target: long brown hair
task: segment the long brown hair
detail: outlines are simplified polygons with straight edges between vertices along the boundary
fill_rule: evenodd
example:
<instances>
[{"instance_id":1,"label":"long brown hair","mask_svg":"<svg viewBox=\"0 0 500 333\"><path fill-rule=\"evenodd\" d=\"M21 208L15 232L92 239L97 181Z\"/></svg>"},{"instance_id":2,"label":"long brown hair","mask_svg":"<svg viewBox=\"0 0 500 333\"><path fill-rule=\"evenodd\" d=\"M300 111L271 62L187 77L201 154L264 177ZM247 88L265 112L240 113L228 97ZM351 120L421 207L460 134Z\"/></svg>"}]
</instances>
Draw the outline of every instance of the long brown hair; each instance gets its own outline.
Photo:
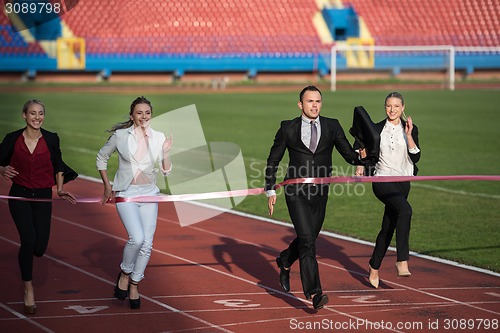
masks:
<instances>
[{"instance_id":1,"label":"long brown hair","mask_svg":"<svg viewBox=\"0 0 500 333\"><path fill-rule=\"evenodd\" d=\"M151 103L148 99L143 96L140 96L135 99L130 106L130 110L129 115L133 115L132 114L136 105L141 104L147 104L149 105L151 109L151 114L153 111L153 107ZM112 133L119 129L129 128L133 125L133 121L130 118L126 121L118 123L112 126L112 127L107 131Z\"/></svg>"}]
</instances>

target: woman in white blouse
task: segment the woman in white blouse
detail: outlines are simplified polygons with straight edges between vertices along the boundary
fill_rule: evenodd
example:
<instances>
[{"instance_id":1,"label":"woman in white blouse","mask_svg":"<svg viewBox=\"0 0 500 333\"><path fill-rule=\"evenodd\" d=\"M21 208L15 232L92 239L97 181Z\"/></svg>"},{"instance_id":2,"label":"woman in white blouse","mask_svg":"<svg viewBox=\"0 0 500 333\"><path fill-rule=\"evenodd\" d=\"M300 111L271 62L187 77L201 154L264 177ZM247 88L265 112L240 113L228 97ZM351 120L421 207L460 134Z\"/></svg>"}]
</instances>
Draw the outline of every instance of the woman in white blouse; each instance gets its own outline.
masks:
<instances>
[{"instance_id":1,"label":"woman in white blouse","mask_svg":"<svg viewBox=\"0 0 500 333\"><path fill-rule=\"evenodd\" d=\"M135 99L130 106L130 117L128 121L114 125L110 130L112 135L97 154L96 165L102 179L104 187L104 192L101 203L104 204L116 196L116 208L119 216L129 236L123 252L123 258L120 266L121 270L118 276L114 292L116 298L123 300L129 295L130 309L140 309L140 302L138 284L144 277L144 272L150 258L154 235L156 228L158 209L158 203L152 202L139 202L127 201L127 198L132 198L140 196L154 196L159 194L159 189L156 184L156 175L159 170L166 176L170 173L172 166L168 155L172 145L172 136L166 138L163 133L153 130L150 126L153 108L149 100L142 96ZM107 172L107 164L110 157L116 151L118 155L118 168L111 186ZM155 167L158 163L160 168Z\"/></svg>"},{"instance_id":2,"label":"woman in white blouse","mask_svg":"<svg viewBox=\"0 0 500 333\"><path fill-rule=\"evenodd\" d=\"M392 92L385 98L385 109L387 117L375 126L380 135L380 151L375 165L364 170L363 166L357 167L356 174L361 175L365 174L377 176L409 176L416 175L418 170L416 164L420 158L420 150L418 140L418 129L413 123L411 117L406 117L404 113L405 106L403 96L397 92ZM411 274L408 267L409 253L409 236L412 213L412 209L407 199L410 191L410 181L404 182L373 182L372 187L375 195L385 206L381 229L377 237L375 246L369 264L369 281L373 287L378 288L379 282L379 269L393 236L396 230L396 238L397 260L395 265L398 277L409 277Z\"/></svg>"}]
</instances>

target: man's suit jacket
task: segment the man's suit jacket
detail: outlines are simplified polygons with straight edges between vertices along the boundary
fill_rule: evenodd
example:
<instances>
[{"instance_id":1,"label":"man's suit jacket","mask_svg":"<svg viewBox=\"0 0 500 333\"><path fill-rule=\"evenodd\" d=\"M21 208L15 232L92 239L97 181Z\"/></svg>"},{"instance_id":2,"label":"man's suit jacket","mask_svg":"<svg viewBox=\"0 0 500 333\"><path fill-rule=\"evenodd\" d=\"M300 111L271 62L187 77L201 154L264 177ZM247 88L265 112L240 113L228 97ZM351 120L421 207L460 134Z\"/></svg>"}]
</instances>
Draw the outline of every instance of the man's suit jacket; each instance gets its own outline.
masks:
<instances>
[{"instance_id":1,"label":"man's suit jacket","mask_svg":"<svg viewBox=\"0 0 500 333\"><path fill-rule=\"evenodd\" d=\"M64 180L64 184L78 177L78 174L63 162L60 147L60 141L57 134L43 129L41 129L41 133L48 147L51 157L52 165L54 169L54 176L59 172L63 172ZM7 134L0 145L0 166L8 166L14 150L15 143L22 134L25 128Z\"/></svg>"},{"instance_id":2,"label":"man's suit jacket","mask_svg":"<svg viewBox=\"0 0 500 333\"><path fill-rule=\"evenodd\" d=\"M320 116L321 136L316 151L313 153L305 146L301 139L301 132L302 118L300 117L290 120L282 121L279 129L277 132L267 160L267 164L265 178L265 190L270 190L275 188L276 182L276 175L279 164L287 149L289 153L289 163L286 174L285 180L290 179L310 177L327 177L331 176L332 170L332 158L333 148L335 147L343 157L348 164L359 165L363 164L359 159L357 154L349 143L341 126L337 119L328 118Z\"/></svg>"}]
</instances>

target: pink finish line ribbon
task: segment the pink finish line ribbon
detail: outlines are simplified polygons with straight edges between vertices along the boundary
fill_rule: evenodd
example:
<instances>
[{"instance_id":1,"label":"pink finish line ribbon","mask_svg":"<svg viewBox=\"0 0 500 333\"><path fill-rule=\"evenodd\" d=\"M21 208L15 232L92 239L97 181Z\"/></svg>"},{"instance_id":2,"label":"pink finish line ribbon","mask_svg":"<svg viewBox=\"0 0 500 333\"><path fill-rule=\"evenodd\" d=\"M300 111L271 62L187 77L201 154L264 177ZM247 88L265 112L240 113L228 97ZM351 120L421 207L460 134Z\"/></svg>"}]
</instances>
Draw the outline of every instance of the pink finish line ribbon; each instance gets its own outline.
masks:
<instances>
[{"instance_id":1,"label":"pink finish line ribbon","mask_svg":"<svg viewBox=\"0 0 500 333\"><path fill-rule=\"evenodd\" d=\"M494 175L458 175L456 176L360 176L342 176L315 178L304 178L290 179L276 184L275 189L292 184L321 184L340 183L363 182L393 182L416 181L460 180L487 181L500 181L500 176ZM254 188L252 189L216 192L210 192L194 194L169 195L159 196L148 196L129 198L116 197L114 202L163 202L186 201L202 200L223 198L253 195L258 195L265 192L263 188Z\"/></svg>"},{"instance_id":2,"label":"pink finish line ribbon","mask_svg":"<svg viewBox=\"0 0 500 333\"><path fill-rule=\"evenodd\" d=\"M359 183L388 182L423 181L455 181L459 180L478 181L500 181L500 175L445 175L441 176L342 176L315 178L304 178L290 179L276 184L275 189L292 184L319 184L342 183L350 183L354 182ZM244 196L261 194L265 192L263 188L254 188L252 189L201 193L170 195L152 196L144 196L129 198L116 197L115 202L163 202L186 201L215 199ZM60 198L52 199L35 199L20 197L15 197L0 195L0 199L14 199L12 200L47 202L64 199ZM100 203L102 198L94 197L89 198L78 198L76 203Z\"/></svg>"}]
</instances>

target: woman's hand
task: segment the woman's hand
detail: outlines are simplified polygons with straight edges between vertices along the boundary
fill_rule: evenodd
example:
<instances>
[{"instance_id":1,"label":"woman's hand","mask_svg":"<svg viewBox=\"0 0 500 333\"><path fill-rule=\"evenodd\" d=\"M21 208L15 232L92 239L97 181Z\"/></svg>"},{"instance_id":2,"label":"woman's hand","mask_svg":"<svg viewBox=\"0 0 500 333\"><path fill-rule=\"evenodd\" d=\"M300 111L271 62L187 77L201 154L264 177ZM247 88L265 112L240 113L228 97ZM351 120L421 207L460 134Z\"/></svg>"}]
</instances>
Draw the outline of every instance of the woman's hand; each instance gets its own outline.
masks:
<instances>
[{"instance_id":1,"label":"woman's hand","mask_svg":"<svg viewBox=\"0 0 500 333\"><path fill-rule=\"evenodd\" d=\"M408 116L405 128L405 132L407 136L411 136L413 128L412 118Z\"/></svg>"},{"instance_id":2,"label":"woman's hand","mask_svg":"<svg viewBox=\"0 0 500 333\"><path fill-rule=\"evenodd\" d=\"M405 131L407 138L407 145L409 150L414 148L416 145L412 136L413 124L411 117L408 117L407 120L405 127Z\"/></svg>"},{"instance_id":3,"label":"woman's hand","mask_svg":"<svg viewBox=\"0 0 500 333\"><path fill-rule=\"evenodd\" d=\"M115 194L112 190L112 188L110 184L108 184L104 186L104 192L101 201L101 205L105 205L105 204L113 199Z\"/></svg>"},{"instance_id":4,"label":"woman's hand","mask_svg":"<svg viewBox=\"0 0 500 333\"><path fill-rule=\"evenodd\" d=\"M57 193L60 198L70 201L72 204L76 204L77 202L76 198L70 193L62 190L57 190Z\"/></svg>"},{"instance_id":5,"label":"woman's hand","mask_svg":"<svg viewBox=\"0 0 500 333\"><path fill-rule=\"evenodd\" d=\"M173 138L172 133L168 138L167 136L162 146L163 154L167 156L172 146L173 142Z\"/></svg>"},{"instance_id":6,"label":"woman's hand","mask_svg":"<svg viewBox=\"0 0 500 333\"><path fill-rule=\"evenodd\" d=\"M172 166L172 164L169 157L169 152L172 146L173 142L173 138L172 133L170 136L166 138L162 146L163 154L162 169L166 176L170 173Z\"/></svg>"},{"instance_id":7,"label":"woman's hand","mask_svg":"<svg viewBox=\"0 0 500 333\"><path fill-rule=\"evenodd\" d=\"M1 173L3 177L7 179L11 179L16 176L18 175L18 173L14 168L9 165L4 167L3 166Z\"/></svg>"}]
</instances>

